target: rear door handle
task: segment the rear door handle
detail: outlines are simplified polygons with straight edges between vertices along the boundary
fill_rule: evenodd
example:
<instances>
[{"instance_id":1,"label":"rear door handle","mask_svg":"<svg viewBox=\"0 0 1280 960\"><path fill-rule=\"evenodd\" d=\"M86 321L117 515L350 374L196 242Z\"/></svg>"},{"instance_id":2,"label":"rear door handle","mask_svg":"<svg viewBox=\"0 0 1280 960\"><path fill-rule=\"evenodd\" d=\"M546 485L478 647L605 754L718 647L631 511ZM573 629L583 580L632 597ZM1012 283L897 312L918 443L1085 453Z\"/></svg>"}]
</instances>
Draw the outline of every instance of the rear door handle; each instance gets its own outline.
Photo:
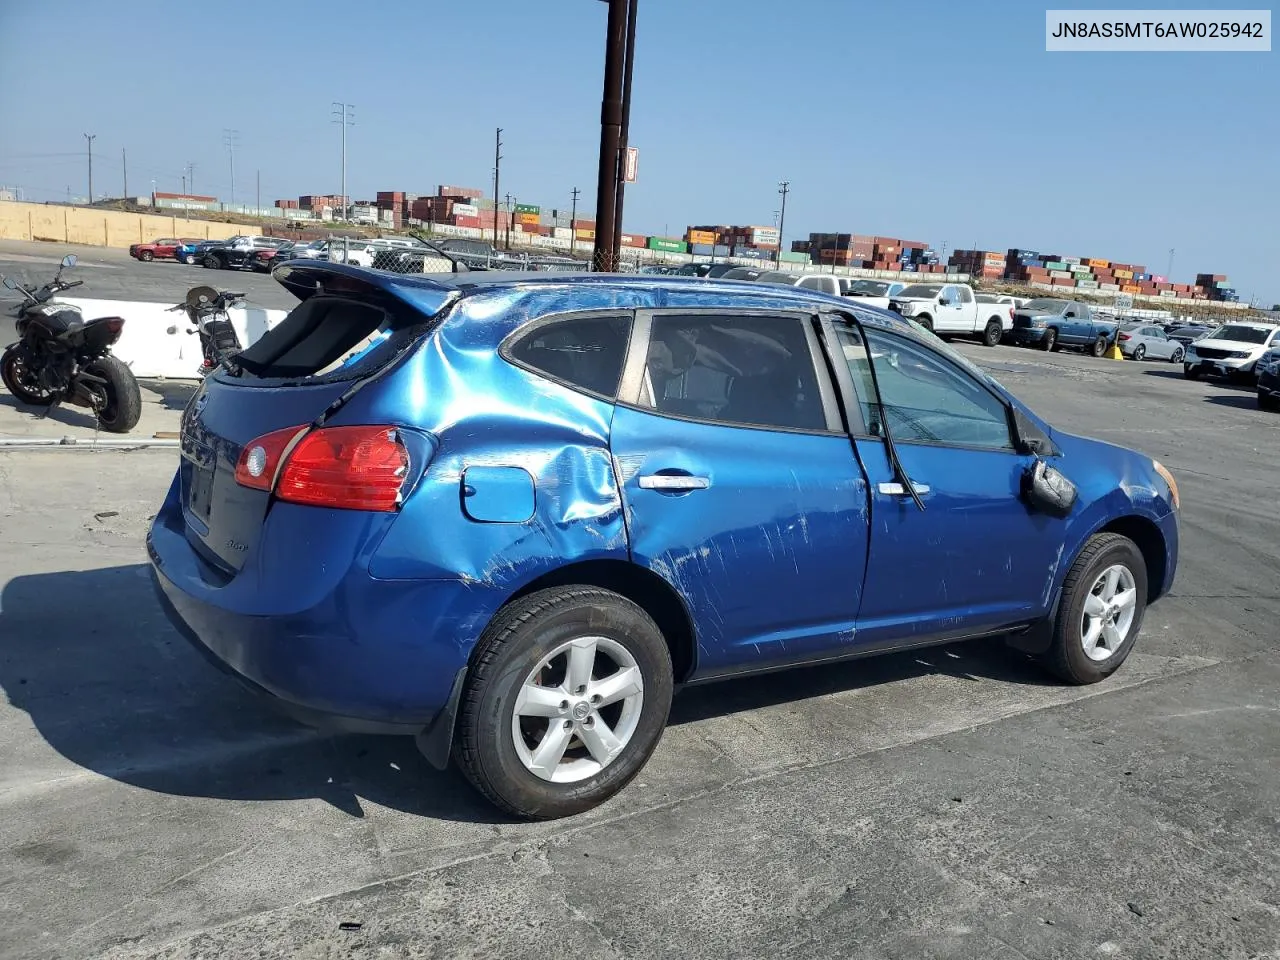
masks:
<instances>
[{"instance_id":1,"label":"rear door handle","mask_svg":"<svg viewBox=\"0 0 1280 960\"><path fill-rule=\"evenodd\" d=\"M896 482L883 482L878 485L878 492L883 495L890 496L908 496L909 494L903 484ZM929 494L931 488L927 485L912 482L912 485L917 495L923 496Z\"/></svg>"},{"instance_id":2,"label":"rear door handle","mask_svg":"<svg viewBox=\"0 0 1280 960\"><path fill-rule=\"evenodd\" d=\"M664 491L688 491L705 489L710 486L710 478L690 475L680 475L657 474L653 475L643 475L638 478L638 484L641 489Z\"/></svg>"}]
</instances>

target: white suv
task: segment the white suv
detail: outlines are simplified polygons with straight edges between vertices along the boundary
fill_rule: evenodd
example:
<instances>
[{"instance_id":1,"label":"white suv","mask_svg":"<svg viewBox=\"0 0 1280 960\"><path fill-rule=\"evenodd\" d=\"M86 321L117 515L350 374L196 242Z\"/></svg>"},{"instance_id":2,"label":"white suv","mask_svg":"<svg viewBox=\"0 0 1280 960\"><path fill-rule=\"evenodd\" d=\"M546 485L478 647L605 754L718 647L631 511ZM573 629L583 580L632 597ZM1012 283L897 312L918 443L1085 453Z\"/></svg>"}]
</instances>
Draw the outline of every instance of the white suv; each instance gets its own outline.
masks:
<instances>
[{"instance_id":1,"label":"white suv","mask_svg":"<svg viewBox=\"0 0 1280 960\"><path fill-rule=\"evenodd\" d=\"M1206 336L1187 345L1184 360L1184 377L1195 380L1207 375L1226 377L1243 375L1253 378L1257 363L1272 347L1280 346L1280 324L1241 320L1224 324Z\"/></svg>"}]
</instances>

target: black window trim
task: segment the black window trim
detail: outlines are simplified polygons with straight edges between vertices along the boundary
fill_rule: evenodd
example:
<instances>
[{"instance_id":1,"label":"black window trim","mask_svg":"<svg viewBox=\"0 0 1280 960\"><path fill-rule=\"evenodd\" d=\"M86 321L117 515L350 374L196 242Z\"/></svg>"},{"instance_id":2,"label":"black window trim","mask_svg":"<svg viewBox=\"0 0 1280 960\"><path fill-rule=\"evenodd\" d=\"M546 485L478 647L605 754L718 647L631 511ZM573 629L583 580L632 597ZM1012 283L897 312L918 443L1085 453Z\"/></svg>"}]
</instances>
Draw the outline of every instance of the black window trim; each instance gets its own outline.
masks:
<instances>
[{"instance_id":1,"label":"black window trim","mask_svg":"<svg viewBox=\"0 0 1280 960\"><path fill-rule=\"evenodd\" d=\"M742 307L731 305L710 307L665 307L636 309L631 342L625 362L616 402L621 406L654 416L710 426L812 436L848 436L839 407L839 392L831 382L826 358L813 322L815 315L811 307L783 308ZM801 325L810 353L810 361L817 383L826 426L823 430L742 423L688 416L661 411L641 402L653 318L663 316L700 317L765 317L793 320Z\"/></svg>"},{"instance_id":2,"label":"black window trim","mask_svg":"<svg viewBox=\"0 0 1280 960\"><path fill-rule=\"evenodd\" d=\"M611 403L617 403L622 390L636 335L637 322L636 309L629 308L594 308L583 310L573 310L539 316L518 326L504 337L497 348L499 356L514 367L583 395ZM630 322L630 331L624 350L623 364L616 391L614 395L593 391L579 384L566 380L516 358L511 352L515 344L543 327L574 320L612 319L624 318Z\"/></svg>"},{"instance_id":3,"label":"black window trim","mask_svg":"<svg viewBox=\"0 0 1280 960\"><path fill-rule=\"evenodd\" d=\"M1008 399L921 339L910 334L872 325L868 330L905 340L922 349L962 377L980 387L994 398L1004 410L1009 441L1007 446L995 447L946 441L930 441L894 435L894 443L1006 454L1018 454L1013 406ZM843 319L846 313L834 312L823 314L824 341L829 352L829 360L839 383L842 403L852 438L883 442L883 436L870 433L862 413L859 395L835 334L840 328L857 329Z\"/></svg>"}]
</instances>

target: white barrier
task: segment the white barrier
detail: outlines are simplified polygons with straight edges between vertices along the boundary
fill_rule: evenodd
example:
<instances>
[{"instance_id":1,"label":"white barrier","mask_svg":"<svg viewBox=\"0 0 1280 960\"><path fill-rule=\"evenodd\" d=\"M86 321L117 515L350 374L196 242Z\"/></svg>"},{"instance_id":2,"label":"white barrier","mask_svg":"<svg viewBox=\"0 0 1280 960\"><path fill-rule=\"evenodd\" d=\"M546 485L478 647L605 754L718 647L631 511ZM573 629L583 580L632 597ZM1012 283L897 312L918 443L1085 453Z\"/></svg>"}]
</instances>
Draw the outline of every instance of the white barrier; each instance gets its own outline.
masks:
<instances>
[{"instance_id":1,"label":"white barrier","mask_svg":"<svg viewBox=\"0 0 1280 960\"><path fill-rule=\"evenodd\" d=\"M185 312L167 310L172 304L154 302L72 298L59 297L58 301L79 307L86 321L101 317L120 316L126 321L120 338L112 349L113 354L128 365L137 378L195 379L203 357L197 333ZM242 344L248 346L286 317L289 311L237 305L229 310L229 317Z\"/></svg>"}]
</instances>

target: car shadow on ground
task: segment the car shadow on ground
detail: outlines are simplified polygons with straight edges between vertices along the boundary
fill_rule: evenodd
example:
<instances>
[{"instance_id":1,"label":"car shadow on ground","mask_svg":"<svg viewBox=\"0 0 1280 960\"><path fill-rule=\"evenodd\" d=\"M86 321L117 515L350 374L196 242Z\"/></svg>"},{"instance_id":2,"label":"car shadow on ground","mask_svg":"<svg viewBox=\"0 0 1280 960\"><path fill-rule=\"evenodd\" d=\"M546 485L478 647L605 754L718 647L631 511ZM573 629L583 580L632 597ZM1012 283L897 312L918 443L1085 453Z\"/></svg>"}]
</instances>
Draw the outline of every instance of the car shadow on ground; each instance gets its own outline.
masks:
<instances>
[{"instance_id":1,"label":"car shadow on ground","mask_svg":"<svg viewBox=\"0 0 1280 960\"><path fill-rule=\"evenodd\" d=\"M93 429L97 422L93 414L76 407L62 404L49 411L47 407L24 404L9 393L0 393L0 406L4 406L28 415L37 420L46 419L69 426Z\"/></svg>"},{"instance_id":2,"label":"car shadow on ground","mask_svg":"<svg viewBox=\"0 0 1280 960\"><path fill-rule=\"evenodd\" d=\"M1208 385L1236 391L1248 391L1253 389L1252 385L1243 381L1237 381L1215 378L1201 378L1201 380L1192 382L1202 382ZM1181 380L1187 379L1179 369L1164 370L1158 369L1143 370L1144 375L1168 379Z\"/></svg>"},{"instance_id":3,"label":"car shadow on ground","mask_svg":"<svg viewBox=\"0 0 1280 960\"><path fill-rule=\"evenodd\" d=\"M139 381L140 388L156 393L160 398L161 406L167 410L184 410L191 398L198 389L200 384L198 380L162 380L144 379Z\"/></svg>"},{"instance_id":4,"label":"car shadow on ground","mask_svg":"<svg viewBox=\"0 0 1280 960\"><path fill-rule=\"evenodd\" d=\"M1255 410L1260 409L1256 396L1251 393L1234 393L1206 396L1203 401L1213 404L1241 409L1248 409Z\"/></svg>"},{"instance_id":5,"label":"car shadow on ground","mask_svg":"<svg viewBox=\"0 0 1280 960\"><path fill-rule=\"evenodd\" d=\"M0 595L0 685L12 706L25 712L45 742L73 764L119 782L170 795L244 801L320 799L356 818L364 815L362 800L416 815L466 822L501 823L509 820L479 796L454 769L438 772L422 758L411 738L331 735L311 730L282 717L266 702L208 664L168 623L154 595L148 566L142 564L14 577ZM678 724L938 673L965 679L1038 685L1054 683L1035 664L996 641L979 641L725 682L684 691L675 702L670 722Z\"/></svg>"}]
</instances>

